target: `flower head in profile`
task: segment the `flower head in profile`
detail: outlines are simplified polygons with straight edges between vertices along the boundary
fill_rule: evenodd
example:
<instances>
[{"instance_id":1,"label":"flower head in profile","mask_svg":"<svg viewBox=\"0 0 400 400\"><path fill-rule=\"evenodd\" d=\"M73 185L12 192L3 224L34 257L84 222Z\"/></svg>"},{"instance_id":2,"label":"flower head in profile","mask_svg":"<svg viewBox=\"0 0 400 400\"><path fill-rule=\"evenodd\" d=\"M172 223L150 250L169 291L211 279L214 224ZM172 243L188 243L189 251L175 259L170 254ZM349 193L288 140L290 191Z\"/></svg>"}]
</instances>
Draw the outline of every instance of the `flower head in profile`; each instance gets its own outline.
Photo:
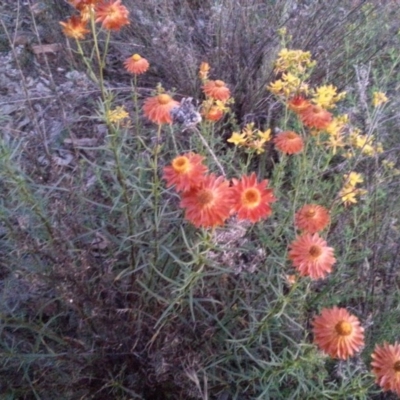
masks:
<instances>
[{"instance_id":1,"label":"flower head in profile","mask_svg":"<svg viewBox=\"0 0 400 400\"><path fill-rule=\"evenodd\" d=\"M208 75L210 70L210 65L206 62L202 62L199 69L199 78L203 81L207 80L208 79Z\"/></svg>"},{"instance_id":2,"label":"flower head in profile","mask_svg":"<svg viewBox=\"0 0 400 400\"><path fill-rule=\"evenodd\" d=\"M333 248L327 246L327 242L320 237L317 233L313 234L307 233L297 237L291 244L290 243L288 256L292 262L293 266L297 269L301 276L308 276L313 280L324 278L332 271L332 267L336 261Z\"/></svg>"},{"instance_id":3,"label":"flower head in profile","mask_svg":"<svg viewBox=\"0 0 400 400\"><path fill-rule=\"evenodd\" d=\"M167 183L167 188L174 185L177 192L183 191L184 192L199 186L208 170L208 168L202 164L204 157L193 153L187 153L177 157L172 161L171 165L164 168L163 178Z\"/></svg>"},{"instance_id":4,"label":"flower head in profile","mask_svg":"<svg viewBox=\"0 0 400 400\"><path fill-rule=\"evenodd\" d=\"M325 208L319 205L313 204L307 204L297 211L295 215L295 226L301 230L312 234L322 230L330 223L330 218L329 211Z\"/></svg>"},{"instance_id":5,"label":"flower head in profile","mask_svg":"<svg viewBox=\"0 0 400 400\"><path fill-rule=\"evenodd\" d=\"M323 351L333 358L344 359L351 357L364 346L364 328L360 326L358 318L351 314L344 308L335 307L329 309L324 307L320 315L316 316L312 322L314 338L314 343Z\"/></svg>"},{"instance_id":6,"label":"flower head in profile","mask_svg":"<svg viewBox=\"0 0 400 400\"><path fill-rule=\"evenodd\" d=\"M86 21L84 21L81 17L77 16L73 16L65 22L59 22L62 27L63 27L62 30L65 36L79 40L84 39L85 35L90 32L86 27L87 25Z\"/></svg>"},{"instance_id":7,"label":"flower head in profile","mask_svg":"<svg viewBox=\"0 0 400 400\"><path fill-rule=\"evenodd\" d=\"M135 54L125 60L124 65L125 69L129 72L136 75L142 74L148 70L149 66L149 62L138 54Z\"/></svg>"},{"instance_id":8,"label":"flower head in profile","mask_svg":"<svg viewBox=\"0 0 400 400\"><path fill-rule=\"evenodd\" d=\"M114 0L116 1L108 0L102 0L96 7L96 22L101 22L104 29L109 30L120 30L122 26L129 25L129 18L128 20L129 12L125 6L121 5L121 0Z\"/></svg>"},{"instance_id":9,"label":"flower head in profile","mask_svg":"<svg viewBox=\"0 0 400 400\"><path fill-rule=\"evenodd\" d=\"M203 115L204 119L210 121L215 122L219 120L224 116L224 112L218 105L214 104L208 104L202 109L201 114Z\"/></svg>"},{"instance_id":10,"label":"flower head in profile","mask_svg":"<svg viewBox=\"0 0 400 400\"><path fill-rule=\"evenodd\" d=\"M295 154L299 153L303 150L304 144L303 140L300 135L292 131L285 131L280 133L274 138L274 142L277 149L286 154Z\"/></svg>"},{"instance_id":11,"label":"flower head in profile","mask_svg":"<svg viewBox=\"0 0 400 400\"><path fill-rule=\"evenodd\" d=\"M204 177L204 178L199 186L182 193L180 206L185 209L185 218L197 227L201 227L208 228L223 225L225 221L230 215L232 203L232 191L229 186L229 182L225 180L223 176L217 177L213 174Z\"/></svg>"},{"instance_id":12,"label":"flower head in profile","mask_svg":"<svg viewBox=\"0 0 400 400\"><path fill-rule=\"evenodd\" d=\"M288 105L289 109L290 109L296 113L299 113L303 111L310 106L310 103L304 96L300 95L296 95L288 101Z\"/></svg>"},{"instance_id":13,"label":"flower head in profile","mask_svg":"<svg viewBox=\"0 0 400 400\"><path fill-rule=\"evenodd\" d=\"M385 342L381 345L376 345L374 351L371 356L372 360L371 364L373 372L376 378L376 382L381 386L384 391L392 391L400 396L400 344L396 342L392 345Z\"/></svg>"},{"instance_id":14,"label":"flower head in profile","mask_svg":"<svg viewBox=\"0 0 400 400\"><path fill-rule=\"evenodd\" d=\"M172 125L172 118L170 114L171 110L175 107L179 107L179 102L172 99L169 95L163 93L150 98L146 99L143 106L143 111L146 117L151 121L159 125L168 123Z\"/></svg>"},{"instance_id":15,"label":"flower head in profile","mask_svg":"<svg viewBox=\"0 0 400 400\"><path fill-rule=\"evenodd\" d=\"M229 99L230 97L230 90L222 80L210 80L204 84L202 88L206 96L210 97L216 100L225 101Z\"/></svg>"},{"instance_id":16,"label":"flower head in profile","mask_svg":"<svg viewBox=\"0 0 400 400\"><path fill-rule=\"evenodd\" d=\"M304 125L310 128L314 128L318 130L322 130L328 127L332 120L332 114L320 106L318 105L311 105L305 109L299 114L301 120Z\"/></svg>"},{"instance_id":17,"label":"flower head in profile","mask_svg":"<svg viewBox=\"0 0 400 400\"><path fill-rule=\"evenodd\" d=\"M232 188L234 203L232 210L237 213L237 218L240 220L249 220L254 223L260 220L260 219L268 217L271 213L271 203L277 201L273 194L273 190L268 188L268 180L264 180L257 182L256 174L254 172L249 176L243 176L241 180L233 179L233 186Z\"/></svg>"}]
</instances>

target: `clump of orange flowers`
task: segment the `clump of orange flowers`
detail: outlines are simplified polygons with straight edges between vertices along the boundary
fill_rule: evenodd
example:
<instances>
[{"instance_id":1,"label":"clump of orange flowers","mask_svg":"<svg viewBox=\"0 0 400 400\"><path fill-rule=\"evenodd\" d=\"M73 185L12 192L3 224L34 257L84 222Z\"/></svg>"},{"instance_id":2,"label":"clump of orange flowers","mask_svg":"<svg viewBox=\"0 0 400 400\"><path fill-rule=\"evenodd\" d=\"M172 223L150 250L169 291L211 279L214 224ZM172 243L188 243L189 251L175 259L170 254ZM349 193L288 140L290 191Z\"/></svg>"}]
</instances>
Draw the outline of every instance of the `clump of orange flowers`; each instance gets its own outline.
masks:
<instances>
[{"instance_id":1,"label":"clump of orange flowers","mask_svg":"<svg viewBox=\"0 0 400 400\"><path fill-rule=\"evenodd\" d=\"M249 176L243 176L240 180L236 179L232 179L233 185L232 189L233 193L234 204L232 210L237 213L237 218L240 220L249 220L254 223L261 219L269 216L272 212L271 207L271 203L277 201L273 194L273 190L267 188L268 184L268 180L262 180L261 182L257 182L256 174L254 172Z\"/></svg>"},{"instance_id":2,"label":"clump of orange flowers","mask_svg":"<svg viewBox=\"0 0 400 400\"><path fill-rule=\"evenodd\" d=\"M179 102L174 100L172 97L165 93L161 93L157 95L146 99L143 105L143 111L146 117L151 121L159 125L166 124L172 124L172 117L170 113L172 109L179 106Z\"/></svg>"},{"instance_id":3,"label":"clump of orange flowers","mask_svg":"<svg viewBox=\"0 0 400 400\"><path fill-rule=\"evenodd\" d=\"M392 345L385 342L381 345L376 345L371 357L372 357L371 367L372 365L372 371L376 378L376 382L382 387L384 391L392 391L400 396L400 344L396 342Z\"/></svg>"},{"instance_id":4,"label":"clump of orange flowers","mask_svg":"<svg viewBox=\"0 0 400 400\"><path fill-rule=\"evenodd\" d=\"M302 137L296 133L292 131L285 131L277 134L277 135L274 139L274 143L277 149L284 153L289 155L294 154L300 153L304 147L304 143Z\"/></svg>"},{"instance_id":5,"label":"clump of orange flowers","mask_svg":"<svg viewBox=\"0 0 400 400\"><path fill-rule=\"evenodd\" d=\"M307 204L297 211L295 215L295 226L300 230L312 234L322 230L330 223L330 218L329 211L325 208L319 205L313 204Z\"/></svg>"},{"instance_id":6,"label":"clump of orange flowers","mask_svg":"<svg viewBox=\"0 0 400 400\"><path fill-rule=\"evenodd\" d=\"M129 12L126 7L121 4L121 0L117 0L113 1L102 1L97 5L95 9L96 17L95 22L101 22L103 28L107 30L120 30L122 26L128 25L129 21L128 16L129 16Z\"/></svg>"},{"instance_id":7,"label":"clump of orange flowers","mask_svg":"<svg viewBox=\"0 0 400 400\"><path fill-rule=\"evenodd\" d=\"M222 80L208 80L203 86L203 92L204 92L206 96L213 98L214 100L227 101L230 97L230 90Z\"/></svg>"},{"instance_id":8,"label":"clump of orange flowers","mask_svg":"<svg viewBox=\"0 0 400 400\"><path fill-rule=\"evenodd\" d=\"M364 328L360 326L358 318L351 314L344 308L333 307L332 309L324 308L319 316L316 316L312 322L314 338L314 343L323 351L333 358L344 359L351 357L364 346Z\"/></svg>"},{"instance_id":9,"label":"clump of orange flowers","mask_svg":"<svg viewBox=\"0 0 400 400\"><path fill-rule=\"evenodd\" d=\"M233 100L231 97L230 89L226 85L224 81L220 80L209 80L208 76L211 68L207 62L202 62L199 69L199 77L203 84L202 88L206 98L203 102L201 108L201 113L205 120L215 122L221 119L226 113L230 111L229 105Z\"/></svg>"},{"instance_id":10,"label":"clump of orange flowers","mask_svg":"<svg viewBox=\"0 0 400 400\"><path fill-rule=\"evenodd\" d=\"M139 75L142 74L148 70L149 66L149 64L148 60L142 57L138 54L133 54L131 57L127 58L124 62L124 66L127 71L135 75Z\"/></svg>"},{"instance_id":11,"label":"clump of orange flowers","mask_svg":"<svg viewBox=\"0 0 400 400\"><path fill-rule=\"evenodd\" d=\"M66 22L60 22L61 27L62 25L62 30L65 36L78 40L80 40L84 39L86 34L90 32L87 28L87 21L85 21L79 16L73 15L75 16L70 17Z\"/></svg>"},{"instance_id":12,"label":"clump of orange flowers","mask_svg":"<svg viewBox=\"0 0 400 400\"><path fill-rule=\"evenodd\" d=\"M333 248L327 246L327 242L316 233L312 234L306 233L299 236L290 244L288 256L292 262L293 266L297 269L301 276L308 276L313 280L324 278L332 271L332 267L336 261Z\"/></svg>"},{"instance_id":13,"label":"clump of orange flowers","mask_svg":"<svg viewBox=\"0 0 400 400\"><path fill-rule=\"evenodd\" d=\"M73 16L65 22L60 22L63 28L63 33L67 36L79 40L84 39L85 35L90 32L87 28L88 19L94 18L95 23L101 23L103 29L110 30L119 30L124 26L129 24L129 12L127 8L121 4L121 0L117 0L113 1L109 0L69 0L69 3L79 11L79 16Z\"/></svg>"},{"instance_id":14,"label":"clump of orange flowers","mask_svg":"<svg viewBox=\"0 0 400 400\"><path fill-rule=\"evenodd\" d=\"M208 170L206 166L202 164L204 157L193 153L187 153L173 159L171 165L164 168L163 178L167 183L167 187L175 186L176 192L188 191L192 188L199 186Z\"/></svg>"},{"instance_id":15,"label":"clump of orange flowers","mask_svg":"<svg viewBox=\"0 0 400 400\"><path fill-rule=\"evenodd\" d=\"M258 181L254 172L248 176L243 176L239 179L232 178L232 185L224 176L207 175L207 169L202 163L205 157L192 153L186 153L175 158L169 166L164 167L163 179L167 182L167 187L174 186L176 191L180 193L181 199L180 206L185 209L185 218L198 227L208 228L223 225L227 218L235 214L239 220L247 220L255 223L272 214L271 203L276 201L272 189L268 187L268 180Z\"/></svg>"},{"instance_id":16,"label":"clump of orange flowers","mask_svg":"<svg viewBox=\"0 0 400 400\"><path fill-rule=\"evenodd\" d=\"M223 225L226 220L230 215L233 201L232 196L232 191L227 180L224 177L211 174L204 177L199 186L193 187L187 191L182 193L180 206L185 209L185 218L197 227L201 227L208 228Z\"/></svg>"}]
</instances>

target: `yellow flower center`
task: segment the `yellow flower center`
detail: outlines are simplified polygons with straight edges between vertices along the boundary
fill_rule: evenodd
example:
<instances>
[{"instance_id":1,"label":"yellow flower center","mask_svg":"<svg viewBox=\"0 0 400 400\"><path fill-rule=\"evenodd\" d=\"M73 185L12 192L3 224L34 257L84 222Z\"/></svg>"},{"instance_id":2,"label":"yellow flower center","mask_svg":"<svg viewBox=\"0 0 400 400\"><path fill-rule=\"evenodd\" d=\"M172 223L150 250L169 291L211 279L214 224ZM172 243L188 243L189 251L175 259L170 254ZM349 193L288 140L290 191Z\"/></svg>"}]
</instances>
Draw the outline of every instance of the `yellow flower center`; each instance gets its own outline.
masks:
<instances>
[{"instance_id":1,"label":"yellow flower center","mask_svg":"<svg viewBox=\"0 0 400 400\"><path fill-rule=\"evenodd\" d=\"M111 4L107 10L106 9L107 16L108 18L113 19L118 18L120 13L120 11L117 6L112 5Z\"/></svg>"},{"instance_id":2,"label":"yellow flower center","mask_svg":"<svg viewBox=\"0 0 400 400\"><path fill-rule=\"evenodd\" d=\"M172 166L175 172L182 174L187 173L190 169L190 163L187 157L183 156L182 156L175 158L172 162Z\"/></svg>"},{"instance_id":3,"label":"yellow flower center","mask_svg":"<svg viewBox=\"0 0 400 400\"><path fill-rule=\"evenodd\" d=\"M213 201L214 197L212 191L207 189L206 189L199 191L199 193L197 195L197 199L198 203L202 206L206 206L210 204Z\"/></svg>"},{"instance_id":4,"label":"yellow flower center","mask_svg":"<svg viewBox=\"0 0 400 400\"><path fill-rule=\"evenodd\" d=\"M309 209L305 212L305 216L308 218L313 218L316 214L316 210L314 209Z\"/></svg>"},{"instance_id":5,"label":"yellow flower center","mask_svg":"<svg viewBox=\"0 0 400 400\"><path fill-rule=\"evenodd\" d=\"M318 258L322 253L322 250L320 246L316 245L312 245L309 250L309 255L314 258Z\"/></svg>"},{"instance_id":6,"label":"yellow flower center","mask_svg":"<svg viewBox=\"0 0 400 400\"><path fill-rule=\"evenodd\" d=\"M346 321L339 321L335 326L335 330L339 336L346 336L350 335L353 329L352 324Z\"/></svg>"},{"instance_id":7,"label":"yellow flower center","mask_svg":"<svg viewBox=\"0 0 400 400\"><path fill-rule=\"evenodd\" d=\"M160 94L160 96L159 94L157 98L159 103L159 104L164 105L168 104L171 100L171 97L169 95L165 94Z\"/></svg>"},{"instance_id":8,"label":"yellow flower center","mask_svg":"<svg viewBox=\"0 0 400 400\"><path fill-rule=\"evenodd\" d=\"M254 188L249 188L244 191L241 197L242 203L245 206L249 208L253 208L259 206L261 199L260 191Z\"/></svg>"},{"instance_id":9,"label":"yellow flower center","mask_svg":"<svg viewBox=\"0 0 400 400\"><path fill-rule=\"evenodd\" d=\"M396 361L393 366L393 368L396 372L400 372L400 361Z\"/></svg>"},{"instance_id":10,"label":"yellow flower center","mask_svg":"<svg viewBox=\"0 0 400 400\"><path fill-rule=\"evenodd\" d=\"M287 138L290 140L296 139L297 138L297 134L293 132L289 131L287 134Z\"/></svg>"},{"instance_id":11,"label":"yellow flower center","mask_svg":"<svg viewBox=\"0 0 400 400\"><path fill-rule=\"evenodd\" d=\"M220 80L216 80L215 82L215 86L217 87L221 87L225 86L225 85L224 81Z\"/></svg>"},{"instance_id":12,"label":"yellow flower center","mask_svg":"<svg viewBox=\"0 0 400 400\"><path fill-rule=\"evenodd\" d=\"M132 60L136 62L138 61L142 58L139 54L135 54L132 56Z\"/></svg>"}]
</instances>

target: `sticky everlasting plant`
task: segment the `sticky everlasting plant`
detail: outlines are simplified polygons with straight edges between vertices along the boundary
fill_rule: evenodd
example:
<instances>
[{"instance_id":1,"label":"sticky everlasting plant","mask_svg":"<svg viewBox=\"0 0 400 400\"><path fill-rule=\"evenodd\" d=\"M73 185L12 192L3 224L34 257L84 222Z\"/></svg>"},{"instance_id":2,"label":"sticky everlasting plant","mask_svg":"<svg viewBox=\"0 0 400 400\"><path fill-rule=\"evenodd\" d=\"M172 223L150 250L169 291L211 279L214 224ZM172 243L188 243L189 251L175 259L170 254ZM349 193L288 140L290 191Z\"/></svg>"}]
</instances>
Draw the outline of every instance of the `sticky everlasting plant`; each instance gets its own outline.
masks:
<instances>
[{"instance_id":1,"label":"sticky everlasting plant","mask_svg":"<svg viewBox=\"0 0 400 400\"><path fill-rule=\"evenodd\" d=\"M312 322L313 327L314 341L321 350L328 354L333 358L346 359L355 355L355 353L361 350L364 345L364 328L360 326L359 320L345 309L336 307L329 309L323 309L320 315L316 316Z\"/></svg>"}]
</instances>

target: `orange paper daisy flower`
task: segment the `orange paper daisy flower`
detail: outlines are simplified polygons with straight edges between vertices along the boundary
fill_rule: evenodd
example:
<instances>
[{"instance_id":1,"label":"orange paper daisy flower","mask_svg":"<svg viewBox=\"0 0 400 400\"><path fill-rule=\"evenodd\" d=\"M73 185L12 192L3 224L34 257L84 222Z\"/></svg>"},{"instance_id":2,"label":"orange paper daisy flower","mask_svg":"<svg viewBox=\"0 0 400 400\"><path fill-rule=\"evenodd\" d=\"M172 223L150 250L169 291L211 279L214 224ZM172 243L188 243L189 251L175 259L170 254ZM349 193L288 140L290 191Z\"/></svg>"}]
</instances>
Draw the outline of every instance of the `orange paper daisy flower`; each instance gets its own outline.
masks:
<instances>
[{"instance_id":1,"label":"orange paper daisy flower","mask_svg":"<svg viewBox=\"0 0 400 400\"><path fill-rule=\"evenodd\" d=\"M129 12L125 6L121 5L121 0L117 0L113 1L103 1L96 6L96 22L101 22L104 29L109 30L119 30L123 26L129 24L129 20L128 18Z\"/></svg>"},{"instance_id":2,"label":"orange paper daisy flower","mask_svg":"<svg viewBox=\"0 0 400 400\"><path fill-rule=\"evenodd\" d=\"M288 255L292 262L294 267L298 270L301 276L308 276L312 279L318 279L323 278L332 271L332 267L336 260L333 254L333 248L327 246L327 242L324 240L316 233L312 235L308 233L297 237L290 245Z\"/></svg>"},{"instance_id":3,"label":"orange paper daisy flower","mask_svg":"<svg viewBox=\"0 0 400 400\"><path fill-rule=\"evenodd\" d=\"M167 187L175 185L176 191L186 191L199 186L208 170L208 168L202 164L204 157L193 153L188 153L177 157L172 161L171 166L164 167L163 179L167 181Z\"/></svg>"},{"instance_id":4,"label":"orange paper daisy flower","mask_svg":"<svg viewBox=\"0 0 400 400\"><path fill-rule=\"evenodd\" d=\"M173 108L179 106L179 102L172 99L169 95L165 94L160 94L156 96L146 99L143 106L143 110L146 117L151 121L157 124L161 124L172 123L172 118L170 112Z\"/></svg>"},{"instance_id":5,"label":"orange paper daisy flower","mask_svg":"<svg viewBox=\"0 0 400 400\"><path fill-rule=\"evenodd\" d=\"M63 27L62 30L65 35L65 36L79 40L84 38L86 34L90 32L86 27L87 23L82 18L78 16L73 16L65 22L59 22L62 27Z\"/></svg>"},{"instance_id":6,"label":"orange paper daisy flower","mask_svg":"<svg viewBox=\"0 0 400 400\"><path fill-rule=\"evenodd\" d=\"M299 113L303 111L311 105L311 103L301 95L297 95L288 101L288 108L297 113Z\"/></svg>"},{"instance_id":7,"label":"orange paper daisy flower","mask_svg":"<svg viewBox=\"0 0 400 400\"><path fill-rule=\"evenodd\" d=\"M135 54L125 60L124 65L125 69L129 72L136 75L142 74L148 70L149 66L149 62L138 54Z\"/></svg>"},{"instance_id":8,"label":"orange paper daisy flower","mask_svg":"<svg viewBox=\"0 0 400 400\"><path fill-rule=\"evenodd\" d=\"M330 309L326 308L322 310L320 315L315 317L312 323L313 327L314 343L323 351L333 358L346 359L353 356L355 352L358 352L364 345L364 328L360 326L358 318L351 314L344 308L335 307Z\"/></svg>"},{"instance_id":9,"label":"orange paper daisy flower","mask_svg":"<svg viewBox=\"0 0 400 400\"><path fill-rule=\"evenodd\" d=\"M309 204L304 206L296 212L295 217L295 226L299 229L307 232L311 234L322 230L329 224L330 218L329 211L325 208L321 206L314 204Z\"/></svg>"},{"instance_id":10,"label":"orange paper daisy flower","mask_svg":"<svg viewBox=\"0 0 400 400\"><path fill-rule=\"evenodd\" d=\"M223 117L224 113L218 106L214 105L213 105L209 108L210 109L202 114L206 120L215 122L219 120Z\"/></svg>"},{"instance_id":11,"label":"orange paper daisy flower","mask_svg":"<svg viewBox=\"0 0 400 400\"><path fill-rule=\"evenodd\" d=\"M372 358L371 366L373 367L372 371L376 377L376 382L386 391L390 390L396 393L400 396L400 345L396 341L393 346L385 342L381 345L376 345L374 351L371 356Z\"/></svg>"},{"instance_id":12,"label":"orange paper daisy flower","mask_svg":"<svg viewBox=\"0 0 400 400\"><path fill-rule=\"evenodd\" d=\"M277 149L286 154L295 154L299 153L303 150L304 144L303 140L300 135L292 131L285 131L279 133L273 140Z\"/></svg>"},{"instance_id":13,"label":"orange paper daisy flower","mask_svg":"<svg viewBox=\"0 0 400 400\"><path fill-rule=\"evenodd\" d=\"M213 174L205 176L199 187L190 190L182 193L181 207L186 209L184 217L197 227L203 227L207 228L222 225L229 216L231 211L232 201L232 192L228 182L222 177L217 177Z\"/></svg>"},{"instance_id":14,"label":"orange paper daisy flower","mask_svg":"<svg viewBox=\"0 0 400 400\"><path fill-rule=\"evenodd\" d=\"M238 220L249 220L254 223L260 220L260 219L268 217L272 211L270 205L273 202L277 200L273 195L273 189L267 189L268 180L262 180L261 182L257 182L256 174L254 172L249 176L243 176L240 181L236 179L232 179L233 185L232 189L234 202L232 210L237 213Z\"/></svg>"},{"instance_id":15,"label":"orange paper daisy flower","mask_svg":"<svg viewBox=\"0 0 400 400\"><path fill-rule=\"evenodd\" d=\"M305 109L299 114L301 120L304 125L310 128L314 128L320 130L324 129L331 123L332 119L332 114L320 106L316 105L311 105Z\"/></svg>"},{"instance_id":16,"label":"orange paper daisy flower","mask_svg":"<svg viewBox=\"0 0 400 400\"><path fill-rule=\"evenodd\" d=\"M230 95L230 91L229 89L222 80L210 80L203 86L203 90L206 95L216 100L218 100L225 101L229 99Z\"/></svg>"}]
</instances>

